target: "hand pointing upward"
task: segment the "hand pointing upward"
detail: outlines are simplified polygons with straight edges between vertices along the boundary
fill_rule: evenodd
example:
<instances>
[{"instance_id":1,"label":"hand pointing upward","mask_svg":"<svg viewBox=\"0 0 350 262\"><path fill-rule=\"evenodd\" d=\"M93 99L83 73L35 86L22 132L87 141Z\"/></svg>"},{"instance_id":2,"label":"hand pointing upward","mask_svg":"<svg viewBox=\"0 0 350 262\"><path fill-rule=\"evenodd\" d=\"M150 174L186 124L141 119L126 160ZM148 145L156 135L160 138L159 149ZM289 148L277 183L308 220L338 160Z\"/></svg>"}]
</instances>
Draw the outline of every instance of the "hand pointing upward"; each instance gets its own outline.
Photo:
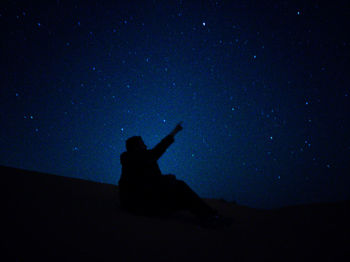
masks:
<instances>
[{"instance_id":1,"label":"hand pointing upward","mask_svg":"<svg viewBox=\"0 0 350 262\"><path fill-rule=\"evenodd\" d=\"M183 129L182 125L183 121L179 122L170 134L170 135L174 136Z\"/></svg>"}]
</instances>

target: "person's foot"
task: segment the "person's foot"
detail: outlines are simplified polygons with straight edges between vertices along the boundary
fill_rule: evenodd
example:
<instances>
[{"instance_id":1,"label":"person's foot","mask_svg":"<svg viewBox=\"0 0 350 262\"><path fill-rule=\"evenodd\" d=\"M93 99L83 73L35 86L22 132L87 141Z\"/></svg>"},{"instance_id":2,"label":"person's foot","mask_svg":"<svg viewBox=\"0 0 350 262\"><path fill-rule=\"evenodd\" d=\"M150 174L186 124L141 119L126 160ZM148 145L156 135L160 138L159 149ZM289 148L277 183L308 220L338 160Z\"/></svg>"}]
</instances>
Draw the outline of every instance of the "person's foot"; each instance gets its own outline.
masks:
<instances>
[{"instance_id":1,"label":"person's foot","mask_svg":"<svg viewBox=\"0 0 350 262\"><path fill-rule=\"evenodd\" d=\"M233 223L233 221L232 219L223 217L217 214L215 215L213 215L205 217L198 218L198 225L203 228L214 229L216 229L228 227Z\"/></svg>"}]
</instances>

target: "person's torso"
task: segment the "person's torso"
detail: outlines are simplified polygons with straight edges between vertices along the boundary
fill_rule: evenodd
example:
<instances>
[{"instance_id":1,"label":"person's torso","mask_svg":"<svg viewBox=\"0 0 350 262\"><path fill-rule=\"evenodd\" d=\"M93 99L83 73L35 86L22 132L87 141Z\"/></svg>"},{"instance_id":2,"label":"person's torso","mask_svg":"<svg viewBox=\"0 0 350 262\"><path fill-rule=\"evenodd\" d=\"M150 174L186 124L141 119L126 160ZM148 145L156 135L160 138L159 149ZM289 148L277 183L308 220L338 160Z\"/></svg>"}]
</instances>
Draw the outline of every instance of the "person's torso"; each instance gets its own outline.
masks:
<instances>
[{"instance_id":1,"label":"person's torso","mask_svg":"<svg viewBox=\"0 0 350 262\"><path fill-rule=\"evenodd\" d=\"M125 152L121 155L122 172L121 177L119 183L144 183L151 180L155 179L160 176L161 176L161 172L159 167L157 161L153 159L150 150L145 150L147 151L135 153Z\"/></svg>"}]
</instances>

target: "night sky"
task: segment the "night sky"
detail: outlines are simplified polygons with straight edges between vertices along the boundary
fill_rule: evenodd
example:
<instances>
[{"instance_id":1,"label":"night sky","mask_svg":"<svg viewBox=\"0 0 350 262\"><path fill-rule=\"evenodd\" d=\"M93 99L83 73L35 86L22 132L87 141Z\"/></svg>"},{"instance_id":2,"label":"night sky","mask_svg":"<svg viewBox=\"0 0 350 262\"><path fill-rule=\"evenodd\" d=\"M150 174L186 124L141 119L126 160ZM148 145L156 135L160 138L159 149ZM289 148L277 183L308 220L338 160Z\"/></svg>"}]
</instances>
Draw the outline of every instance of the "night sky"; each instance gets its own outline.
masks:
<instances>
[{"instance_id":1,"label":"night sky","mask_svg":"<svg viewBox=\"0 0 350 262\"><path fill-rule=\"evenodd\" d=\"M184 129L175 138L175 142L158 162L164 174L171 173L188 183L201 197L221 198L253 207L270 208L294 204L349 199L350 177L350 76L349 6L343 1L95 1L2 1L0 5L1 46L0 95L0 164L9 166L108 183L117 184L121 171L119 156L125 149L125 139L140 134L149 148L153 147L182 120Z\"/></svg>"}]
</instances>

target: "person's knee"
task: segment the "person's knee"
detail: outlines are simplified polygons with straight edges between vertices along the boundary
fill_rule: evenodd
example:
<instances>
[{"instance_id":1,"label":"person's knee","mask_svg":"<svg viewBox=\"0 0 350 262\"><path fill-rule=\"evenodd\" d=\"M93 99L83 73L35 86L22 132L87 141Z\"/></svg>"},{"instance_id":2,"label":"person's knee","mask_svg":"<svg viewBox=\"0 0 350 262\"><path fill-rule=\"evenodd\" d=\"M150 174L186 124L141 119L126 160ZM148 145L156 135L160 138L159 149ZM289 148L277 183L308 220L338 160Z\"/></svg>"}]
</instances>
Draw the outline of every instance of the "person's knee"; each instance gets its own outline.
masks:
<instances>
[{"instance_id":1,"label":"person's knee","mask_svg":"<svg viewBox=\"0 0 350 262\"><path fill-rule=\"evenodd\" d=\"M176 184L181 187L187 187L187 184L182 180L176 180Z\"/></svg>"},{"instance_id":2,"label":"person's knee","mask_svg":"<svg viewBox=\"0 0 350 262\"><path fill-rule=\"evenodd\" d=\"M177 183L181 184L185 184L186 183L182 180L177 179L177 181L176 179Z\"/></svg>"},{"instance_id":3,"label":"person's knee","mask_svg":"<svg viewBox=\"0 0 350 262\"><path fill-rule=\"evenodd\" d=\"M187 185L187 183L181 180L179 180L177 184L177 189L183 192L190 193L192 193L192 189Z\"/></svg>"}]
</instances>

